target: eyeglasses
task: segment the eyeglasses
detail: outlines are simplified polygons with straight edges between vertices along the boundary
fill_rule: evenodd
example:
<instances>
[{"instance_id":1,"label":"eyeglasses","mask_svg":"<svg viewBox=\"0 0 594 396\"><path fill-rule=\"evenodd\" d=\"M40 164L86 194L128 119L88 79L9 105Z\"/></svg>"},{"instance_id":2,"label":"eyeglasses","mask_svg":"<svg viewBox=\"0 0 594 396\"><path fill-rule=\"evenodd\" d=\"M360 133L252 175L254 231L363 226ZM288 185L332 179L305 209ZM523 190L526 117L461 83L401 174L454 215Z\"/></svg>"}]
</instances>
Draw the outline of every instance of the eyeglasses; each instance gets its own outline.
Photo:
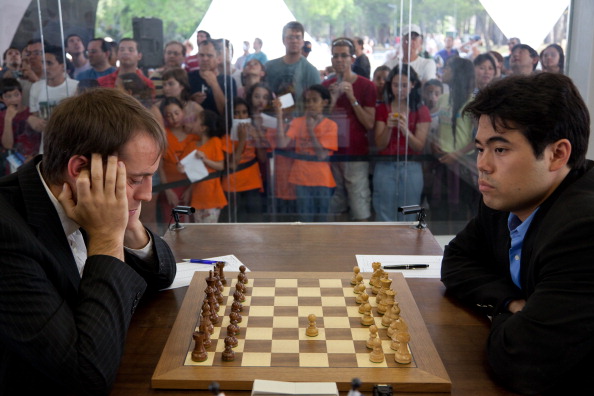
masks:
<instances>
[{"instance_id":1,"label":"eyeglasses","mask_svg":"<svg viewBox=\"0 0 594 396\"><path fill-rule=\"evenodd\" d=\"M349 46L350 48L354 48L354 47L353 43L349 40L345 39L338 39L332 42L332 47L339 46Z\"/></svg>"},{"instance_id":2,"label":"eyeglasses","mask_svg":"<svg viewBox=\"0 0 594 396\"><path fill-rule=\"evenodd\" d=\"M346 53L339 53L337 54L333 54L332 57L334 59L343 58L347 58L351 57L351 55Z\"/></svg>"}]
</instances>

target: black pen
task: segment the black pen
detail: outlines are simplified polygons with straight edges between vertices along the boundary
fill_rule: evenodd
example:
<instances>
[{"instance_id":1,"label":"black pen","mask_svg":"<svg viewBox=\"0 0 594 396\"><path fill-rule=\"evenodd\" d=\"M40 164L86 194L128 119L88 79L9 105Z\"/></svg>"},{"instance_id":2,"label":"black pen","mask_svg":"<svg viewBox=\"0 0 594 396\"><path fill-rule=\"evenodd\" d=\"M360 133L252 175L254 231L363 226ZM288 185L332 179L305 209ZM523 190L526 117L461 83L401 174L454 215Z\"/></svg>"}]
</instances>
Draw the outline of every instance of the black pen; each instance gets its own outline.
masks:
<instances>
[{"instance_id":1,"label":"black pen","mask_svg":"<svg viewBox=\"0 0 594 396\"><path fill-rule=\"evenodd\" d=\"M404 270L409 269L421 269L428 268L430 264L406 264L402 265L389 265L383 266L383 269L400 269Z\"/></svg>"}]
</instances>

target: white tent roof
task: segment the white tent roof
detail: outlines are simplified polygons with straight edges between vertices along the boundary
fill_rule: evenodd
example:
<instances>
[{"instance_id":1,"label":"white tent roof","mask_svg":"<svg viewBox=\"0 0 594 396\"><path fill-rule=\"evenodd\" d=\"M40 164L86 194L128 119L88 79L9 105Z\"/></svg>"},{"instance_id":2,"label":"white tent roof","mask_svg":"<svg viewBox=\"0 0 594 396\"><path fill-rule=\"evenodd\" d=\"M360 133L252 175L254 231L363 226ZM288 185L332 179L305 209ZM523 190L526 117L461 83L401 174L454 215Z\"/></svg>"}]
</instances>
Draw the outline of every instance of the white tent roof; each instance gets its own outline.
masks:
<instances>
[{"instance_id":1,"label":"white tent roof","mask_svg":"<svg viewBox=\"0 0 594 396\"><path fill-rule=\"evenodd\" d=\"M10 45L22 18L29 5L29 1L0 0L0 54L4 52Z\"/></svg>"},{"instance_id":2,"label":"white tent roof","mask_svg":"<svg viewBox=\"0 0 594 396\"><path fill-rule=\"evenodd\" d=\"M260 0L256 2L243 0L213 0L209 8L190 39L191 43L196 45L196 35L198 30L205 30L214 38L224 38L230 40L234 48L234 60L243 54L242 47L244 41L248 41L252 45L255 38L261 38L263 42L262 52L266 54L269 60L284 56L285 48L282 42L282 30L286 23L297 20L282 0ZM307 59L319 69L323 69L326 65L330 65L330 54L328 49L317 44L306 31L304 39L312 42L312 51Z\"/></svg>"},{"instance_id":3,"label":"white tent roof","mask_svg":"<svg viewBox=\"0 0 594 396\"><path fill-rule=\"evenodd\" d=\"M542 44L544 39L569 5L570 0L549 0L545 3L540 0L480 0L483 6L490 16L507 38L517 37L524 43L529 45L537 50Z\"/></svg>"}]
</instances>

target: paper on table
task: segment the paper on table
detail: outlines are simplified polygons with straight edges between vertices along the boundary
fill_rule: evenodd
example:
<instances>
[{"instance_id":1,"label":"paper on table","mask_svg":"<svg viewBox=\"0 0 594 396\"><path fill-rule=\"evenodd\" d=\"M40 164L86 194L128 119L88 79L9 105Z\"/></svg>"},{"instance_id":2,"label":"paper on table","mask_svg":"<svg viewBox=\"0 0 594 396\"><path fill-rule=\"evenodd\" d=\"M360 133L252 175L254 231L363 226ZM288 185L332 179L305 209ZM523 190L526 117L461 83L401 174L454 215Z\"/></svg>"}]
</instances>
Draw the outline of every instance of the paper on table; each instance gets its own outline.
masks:
<instances>
[{"instance_id":1,"label":"paper on table","mask_svg":"<svg viewBox=\"0 0 594 396\"><path fill-rule=\"evenodd\" d=\"M250 117L246 119L233 119L232 122L232 126L230 134L231 140L237 141L239 140L238 135L238 125L243 123L247 123L251 124L252 121Z\"/></svg>"},{"instance_id":2,"label":"paper on table","mask_svg":"<svg viewBox=\"0 0 594 396\"><path fill-rule=\"evenodd\" d=\"M191 182L195 182L204 178L208 175L209 171L206 168L202 159L196 157L197 150L193 150L193 151L181 160L180 163L184 166L184 170L188 178Z\"/></svg>"},{"instance_id":3,"label":"paper on table","mask_svg":"<svg viewBox=\"0 0 594 396\"><path fill-rule=\"evenodd\" d=\"M333 395L338 396L339 394L336 383L330 382L290 382L266 380L255 379L254 381L251 396L268 395L272 396L277 395L297 395L320 396L328 396Z\"/></svg>"},{"instance_id":4,"label":"paper on table","mask_svg":"<svg viewBox=\"0 0 594 396\"><path fill-rule=\"evenodd\" d=\"M172 284L168 289L172 289L187 286L189 285L195 271L208 271L213 269L213 265L209 264L205 264L182 262L177 264L177 271L176 276ZM204 258L208 260L219 261L225 261L226 263L223 271L239 272L239 266L244 265L235 255L225 255L227 256L222 256L210 258ZM246 265L246 272L250 272Z\"/></svg>"},{"instance_id":5,"label":"paper on table","mask_svg":"<svg viewBox=\"0 0 594 396\"><path fill-rule=\"evenodd\" d=\"M395 270L385 270L388 272L401 272L405 277L426 278L440 278L442 255L356 255L357 264L362 272L372 272L372 262L380 262L382 266L387 265L423 264L429 264L429 268L419 269Z\"/></svg>"}]
</instances>

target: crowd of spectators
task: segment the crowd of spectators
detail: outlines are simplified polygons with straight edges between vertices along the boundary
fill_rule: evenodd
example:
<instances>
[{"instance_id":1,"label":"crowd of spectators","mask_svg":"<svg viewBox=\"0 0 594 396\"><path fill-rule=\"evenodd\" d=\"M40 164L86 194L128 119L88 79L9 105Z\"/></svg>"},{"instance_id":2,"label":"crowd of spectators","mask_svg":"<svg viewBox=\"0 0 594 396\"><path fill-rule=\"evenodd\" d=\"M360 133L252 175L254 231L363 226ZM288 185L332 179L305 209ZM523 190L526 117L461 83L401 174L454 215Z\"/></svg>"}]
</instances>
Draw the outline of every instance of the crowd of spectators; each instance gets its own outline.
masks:
<instances>
[{"instance_id":1,"label":"crowd of spectators","mask_svg":"<svg viewBox=\"0 0 594 396\"><path fill-rule=\"evenodd\" d=\"M211 38L209 33L201 30L197 36L198 54L189 55L186 44L173 40L164 45L162 66L148 71L138 67L143 56L136 41L127 37L115 44L98 37L85 43L79 35L68 35L62 48L33 39L23 48L10 47L3 53L0 88L0 175L10 174L41 151L44 127L58 101L95 86L110 87L131 94L153 112L161 122L170 146L154 179L153 202L143 208L142 216L155 230L168 222L172 205L194 205L202 211L186 220L199 222L288 220L321 221L336 220L369 221L412 220L398 213L398 206L421 205L428 207L431 220L467 221L477 200L474 139L475 125L463 113L464 106L493 81L511 75L541 72L564 73L563 47L553 43L539 53L516 38L509 38L509 54L481 50L481 36L470 36L466 42L448 34L429 56L423 32L416 24L403 26L394 51L389 52L384 65L371 69L367 39L340 37L331 41L331 56L326 70L319 70L307 60L313 44L304 40L304 26L298 22L289 22L281 32L286 54L270 61L263 51L264 40L244 41L241 54L233 64L233 47L228 40ZM187 179L197 161L206 170L205 179ZM181 164L188 155L196 161Z\"/></svg>"}]
</instances>

